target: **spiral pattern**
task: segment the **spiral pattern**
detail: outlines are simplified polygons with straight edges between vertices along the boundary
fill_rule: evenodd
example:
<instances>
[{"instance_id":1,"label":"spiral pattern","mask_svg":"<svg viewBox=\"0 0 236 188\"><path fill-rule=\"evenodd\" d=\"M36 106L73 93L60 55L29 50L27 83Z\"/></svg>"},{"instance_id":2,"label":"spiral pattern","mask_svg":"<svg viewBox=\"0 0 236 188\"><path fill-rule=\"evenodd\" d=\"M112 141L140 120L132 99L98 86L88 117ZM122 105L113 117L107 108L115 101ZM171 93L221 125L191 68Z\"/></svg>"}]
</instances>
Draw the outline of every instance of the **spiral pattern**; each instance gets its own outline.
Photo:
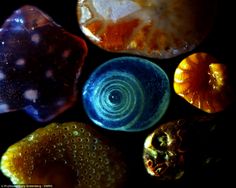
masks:
<instances>
[{"instance_id":1,"label":"spiral pattern","mask_svg":"<svg viewBox=\"0 0 236 188\"><path fill-rule=\"evenodd\" d=\"M100 86L95 89L93 97L94 101L99 101L95 109L96 112L100 118L105 119L113 124L113 128L119 128L125 124L125 122L129 122L123 129L126 129L132 126L136 122L142 111L144 102L144 92L142 87L138 80L133 76L131 74L118 71L111 71L110 73L105 75L100 81ZM111 80L110 75L113 75ZM136 107L139 106L139 108Z\"/></svg>"},{"instance_id":2,"label":"spiral pattern","mask_svg":"<svg viewBox=\"0 0 236 188\"><path fill-rule=\"evenodd\" d=\"M156 123L164 113L169 103L169 84L168 79L164 72L156 65L142 58L126 57L122 57L113 59L102 65L95 70L87 81L83 89L83 101L86 112L91 120L96 124L104 128L112 130L129 131L139 131L148 128Z\"/></svg>"}]
</instances>

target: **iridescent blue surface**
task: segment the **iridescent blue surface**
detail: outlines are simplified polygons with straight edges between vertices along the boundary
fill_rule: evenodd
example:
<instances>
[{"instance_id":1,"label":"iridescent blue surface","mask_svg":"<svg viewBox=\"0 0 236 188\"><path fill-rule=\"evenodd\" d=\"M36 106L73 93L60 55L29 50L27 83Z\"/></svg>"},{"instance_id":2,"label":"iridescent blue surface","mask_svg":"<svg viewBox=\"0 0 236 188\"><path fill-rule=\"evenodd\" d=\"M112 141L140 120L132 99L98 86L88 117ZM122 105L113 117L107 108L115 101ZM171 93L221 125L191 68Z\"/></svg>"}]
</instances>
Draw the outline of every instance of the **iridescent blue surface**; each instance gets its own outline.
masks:
<instances>
[{"instance_id":1,"label":"iridescent blue surface","mask_svg":"<svg viewBox=\"0 0 236 188\"><path fill-rule=\"evenodd\" d=\"M159 121L166 111L169 104L170 96L170 87L168 78L164 71L157 65L145 59L136 57L121 57L119 58L114 58L100 66L93 72L85 84L82 95L83 95L83 104L86 112L91 120L96 124L106 129L124 131L141 131L151 127Z\"/></svg>"},{"instance_id":2,"label":"iridescent blue surface","mask_svg":"<svg viewBox=\"0 0 236 188\"><path fill-rule=\"evenodd\" d=\"M0 30L0 113L4 113L19 110L23 110L33 118L38 121L42 122L49 121L70 107L75 103L77 95L76 84L87 50L85 42L81 39L67 32L61 27L54 22L51 18L35 7L26 5L14 12L12 16L7 19Z\"/></svg>"}]
</instances>

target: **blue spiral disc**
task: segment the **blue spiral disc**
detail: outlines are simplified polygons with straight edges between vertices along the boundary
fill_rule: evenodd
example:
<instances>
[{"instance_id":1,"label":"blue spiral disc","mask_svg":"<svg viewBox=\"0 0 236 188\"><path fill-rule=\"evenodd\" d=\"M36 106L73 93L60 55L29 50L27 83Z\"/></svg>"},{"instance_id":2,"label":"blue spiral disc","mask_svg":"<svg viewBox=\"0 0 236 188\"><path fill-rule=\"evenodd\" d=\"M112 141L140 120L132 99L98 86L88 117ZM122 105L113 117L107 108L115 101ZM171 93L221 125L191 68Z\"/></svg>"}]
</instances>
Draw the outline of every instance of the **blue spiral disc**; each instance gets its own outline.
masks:
<instances>
[{"instance_id":1,"label":"blue spiral disc","mask_svg":"<svg viewBox=\"0 0 236 188\"><path fill-rule=\"evenodd\" d=\"M109 60L97 68L90 76L84 86L82 95L84 108L89 118L96 124L106 129L112 130L136 132L137 131L141 131L151 127L159 121L166 111L169 104L170 96L170 87L168 78L164 71L157 65L145 59L136 57L120 57Z\"/></svg>"}]
</instances>

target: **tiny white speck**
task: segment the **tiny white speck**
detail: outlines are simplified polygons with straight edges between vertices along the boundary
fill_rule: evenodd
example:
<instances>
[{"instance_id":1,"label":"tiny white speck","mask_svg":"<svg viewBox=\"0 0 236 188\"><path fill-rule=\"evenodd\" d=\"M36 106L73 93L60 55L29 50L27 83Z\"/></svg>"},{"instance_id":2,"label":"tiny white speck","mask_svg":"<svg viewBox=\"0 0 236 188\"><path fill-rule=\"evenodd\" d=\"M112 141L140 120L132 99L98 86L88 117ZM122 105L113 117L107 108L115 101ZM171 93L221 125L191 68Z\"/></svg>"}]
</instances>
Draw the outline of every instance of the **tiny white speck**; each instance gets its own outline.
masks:
<instances>
[{"instance_id":1,"label":"tiny white speck","mask_svg":"<svg viewBox=\"0 0 236 188\"><path fill-rule=\"evenodd\" d=\"M6 43L3 41L0 43L3 45Z\"/></svg>"},{"instance_id":2,"label":"tiny white speck","mask_svg":"<svg viewBox=\"0 0 236 188\"><path fill-rule=\"evenodd\" d=\"M0 80L6 79L5 78L6 76L5 75L1 70L0 73Z\"/></svg>"},{"instance_id":3,"label":"tiny white speck","mask_svg":"<svg viewBox=\"0 0 236 188\"><path fill-rule=\"evenodd\" d=\"M32 141L34 139L34 135L30 135L28 138L28 141Z\"/></svg>"},{"instance_id":4,"label":"tiny white speck","mask_svg":"<svg viewBox=\"0 0 236 188\"><path fill-rule=\"evenodd\" d=\"M49 78L53 77L53 71L51 70L47 70L45 74L46 77Z\"/></svg>"},{"instance_id":5,"label":"tiny white speck","mask_svg":"<svg viewBox=\"0 0 236 188\"><path fill-rule=\"evenodd\" d=\"M3 157L2 155L2 160L4 161L8 160L8 157L4 155Z\"/></svg>"},{"instance_id":6,"label":"tiny white speck","mask_svg":"<svg viewBox=\"0 0 236 188\"><path fill-rule=\"evenodd\" d=\"M62 100L57 101L56 105L60 106L64 105L66 101L62 99Z\"/></svg>"},{"instance_id":7,"label":"tiny white speck","mask_svg":"<svg viewBox=\"0 0 236 188\"><path fill-rule=\"evenodd\" d=\"M5 112L9 111L9 106L8 105L4 103L0 103L0 112L3 113L1 112Z\"/></svg>"},{"instance_id":8,"label":"tiny white speck","mask_svg":"<svg viewBox=\"0 0 236 188\"><path fill-rule=\"evenodd\" d=\"M71 53L71 50L67 49L68 50L64 50L62 54L63 59L64 58L68 58Z\"/></svg>"},{"instance_id":9,"label":"tiny white speck","mask_svg":"<svg viewBox=\"0 0 236 188\"><path fill-rule=\"evenodd\" d=\"M38 42L39 44L40 38L39 34L36 33L31 36L31 41L37 44Z\"/></svg>"},{"instance_id":10,"label":"tiny white speck","mask_svg":"<svg viewBox=\"0 0 236 188\"><path fill-rule=\"evenodd\" d=\"M73 131L73 135L76 136L80 135L79 134L79 132L77 131Z\"/></svg>"},{"instance_id":11,"label":"tiny white speck","mask_svg":"<svg viewBox=\"0 0 236 188\"><path fill-rule=\"evenodd\" d=\"M33 89L28 89L30 90L26 90L24 93L24 95L25 99L35 102L36 102L36 101L38 98L38 91Z\"/></svg>"},{"instance_id":12,"label":"tiny white speck","mask_svg":"<svg viewBox=\"0 0 236 188\"><path fill-rule=\"evenodd\" d=\"M15 22L23 24L24 22L24 20L20 18L15 18L15 20L14 18Z\"/></svg>"},{"instance_id":13,"label":"tiny white speck","mask_svg":"<svg viewBox=\"0 0 236 188\"><path fill-rule=\"evenodd\" d=\"M21 12L21 10L16 10L15 12L16 14L20 14Z\"/></svg>"},{"instance_id":14,"label":"tiny white speck","mask_svg":"<svg viewBox=\"0 0 236 188\"><path fill-rule=\"evenodd\" d=\"M17 60L15 64L20 66L25 65L25 59L21 58Z\"/></svg>"}]
</instances>

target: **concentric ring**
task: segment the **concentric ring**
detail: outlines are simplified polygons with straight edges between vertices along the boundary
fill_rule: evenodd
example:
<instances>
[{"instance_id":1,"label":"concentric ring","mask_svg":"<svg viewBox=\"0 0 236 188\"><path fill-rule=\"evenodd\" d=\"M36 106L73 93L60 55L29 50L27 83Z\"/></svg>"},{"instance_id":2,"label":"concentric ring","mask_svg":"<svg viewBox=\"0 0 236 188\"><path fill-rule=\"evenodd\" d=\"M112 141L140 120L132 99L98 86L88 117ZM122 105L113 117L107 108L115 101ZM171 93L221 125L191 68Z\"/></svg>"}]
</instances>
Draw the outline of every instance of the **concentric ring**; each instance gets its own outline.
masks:
<instances>
[{"instance_id":1,"label":"concentric ring","mask_svg":"<svg viewBox=\"0 0 236 188\"><path fill-rule=\"evenodd\" d=\"M129 57L123 57L119 58L116 58L109 61L98 67L91 75L85 84L83 91L83 104L88 117L96 124L104 128L112 130L129 131L140 131L148 128L155 124L162 116L166 110L169 103L169 99L170 91L168 78L161 68L151 62L141 58Z\"/></svg>"},{"instance_id":2,"label":"concentric ring","mask_svg":"<svg viewBox=\"0 0 236 188\"><path fill-rule=\"evenodd\" d=\"M98 101L97 105L94 109L98 116L101 118L111 122L113 124L113 128L117 128L121 126L124 128L128 127L123 127L125 123L123 124L120 123L121 121L130 123L126 123L129 127L133 125L137 119L141 114L143 108L144 102L144 92L141 84L134 76L130 74L125 72L121 72L117 70L118 71L112 71L105 75L101 79L97 81L99 87L95 88L92 98L93 98L93 101ZM111 78L110 74L112 76L112 80ZM136 107L139 106L139 108Z\"/></svg>"}]
</instances>

